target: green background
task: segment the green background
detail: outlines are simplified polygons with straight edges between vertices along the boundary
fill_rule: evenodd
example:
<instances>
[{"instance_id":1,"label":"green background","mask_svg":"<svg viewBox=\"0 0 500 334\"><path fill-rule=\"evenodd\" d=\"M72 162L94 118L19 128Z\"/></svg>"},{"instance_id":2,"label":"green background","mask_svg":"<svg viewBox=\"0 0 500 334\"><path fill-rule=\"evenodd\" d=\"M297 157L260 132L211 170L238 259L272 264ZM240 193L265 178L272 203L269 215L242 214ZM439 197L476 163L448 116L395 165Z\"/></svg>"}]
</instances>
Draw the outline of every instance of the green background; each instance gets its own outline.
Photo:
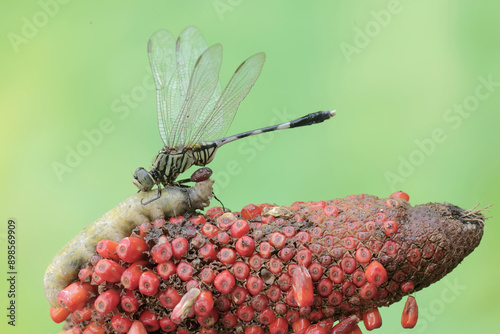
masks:
<instances>
[{"instance_id":1,"label":"green background","mask_svg":"<svg viewBox=\"0 0 500 334\"><path fill-rule=\"evenodd\" d=\"M499 118L500 86L481 86L481 78L500 83L499 4L474 1L256 1L244 0L119 2L44 0L0 3L0 27L1 193L2 228L0 234L2 261L0 295L2 333L55 333L62 327L51 322L42 289L42 276L53 255L80 230L137 190L130 181L135 168L148 165L162 145L157 130L154 91L144 88L150 77L146 46L149 36L158 29L168 29L176 35L187 25L198 25L210 45L219 42L225 47L221 80L225 84L242 59L263 50L268 56L262 75L237 114L229 135L321 110L337 108L337 117L323 124L235 142L219 150L211 167L215 172L217 195L230 209L237 210L249 203L270 202L286 205L297 200L325 200L363 192L384 197L401 188L410 194L412 204L446 201L467 208L499 203ZM496 331L500 296L495 284L500 274L498 217L489 220L481 246L444 280L416 294L421 314L417 327L408 333L462 333ZM16 327L6 327L6 231L9 217L17 222L18 309ZM375 332L400 333L402 302L381 310L384 326ZM87 148L88 152L58 177L53 164L66 164L68 150ZM88 148L85 131L92 132L107 118L113 128ZM470 111L459 115L452 107L465 104ZM498 206L492 206L490 216L500 217Z\"/></svg>"}]
</instances>

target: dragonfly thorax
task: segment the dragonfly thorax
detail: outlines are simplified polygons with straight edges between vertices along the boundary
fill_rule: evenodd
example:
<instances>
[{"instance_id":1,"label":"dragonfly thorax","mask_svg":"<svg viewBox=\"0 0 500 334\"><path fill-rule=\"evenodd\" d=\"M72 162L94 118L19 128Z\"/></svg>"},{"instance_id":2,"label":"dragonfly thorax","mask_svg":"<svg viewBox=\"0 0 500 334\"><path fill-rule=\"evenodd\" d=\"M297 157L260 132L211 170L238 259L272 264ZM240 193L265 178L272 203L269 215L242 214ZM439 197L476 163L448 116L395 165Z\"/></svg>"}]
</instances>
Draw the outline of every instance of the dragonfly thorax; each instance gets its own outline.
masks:
<instances>
[{"instance_id":1,"label":"dragonfly thorax","mask_svg":"<svg viewBox=\"0 0 500 334\"><path fill-rule=\"evenodd\" d=\"M140 190L145 191L151 190L156 185L162 184L165 186L174 184L178 176L194 165L199 166L204 166L212 161L217 147L214 143L204 143L190 146L178 147L174 147L164 146L158 153L152 163L152 167L149 172L140 166L135 172L133 182Z\"/></svg>"}]
</instances>

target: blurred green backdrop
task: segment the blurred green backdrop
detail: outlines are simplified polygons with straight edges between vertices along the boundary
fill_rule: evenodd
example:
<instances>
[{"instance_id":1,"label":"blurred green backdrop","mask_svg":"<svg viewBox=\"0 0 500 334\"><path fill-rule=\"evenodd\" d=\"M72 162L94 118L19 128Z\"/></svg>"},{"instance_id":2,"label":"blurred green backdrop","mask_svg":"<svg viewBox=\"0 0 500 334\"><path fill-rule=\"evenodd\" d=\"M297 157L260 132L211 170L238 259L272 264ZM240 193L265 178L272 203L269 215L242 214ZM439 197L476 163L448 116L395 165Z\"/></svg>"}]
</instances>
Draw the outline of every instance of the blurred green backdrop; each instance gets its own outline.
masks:
<instances>
[{"instance_id":1,"label":"blurred green backdrop","mask_svg":"<svg viewBox=\"0 0 500 334\"><path fill-rule=\"evenodd\" d=\"M319 110L337 108L337 116L325 124L248 139L223 147L210 167L215 171L217 194L230 209L237 210L247 203L272 202L285 205L297 200L322 200L360 193L384 196L401 189L409 193L413 204L447 201L466 208L500 202L499 164L500 38L499 4L494 2L448 1L249 1L239 0L122 2L43 0L1 3L0 73L1 147L1 227L2 284L0 289L2 316L1 333L56 333L62 327L51 322L42 289L43 272L55 253L79 231L136 190L130 179L137 166L148 167L162 144L157 130L154 92L147 87L150 74L146 48L148 37L161 27L177 34L187 25L198 25L210 44L220 42L225 49L221 79L224 84L242 60L259 51L267 52L267 61L260 79L242 104L229 134L265 126ZM381 310L384 324L379 333L467 333L496 331L500 294L491 281L500 275L498 207L493 205L482 245L444 280L416 294L421 315L416 329L404 332L400 326L401 303ZM10 217L17 222L17 327L7 326L6 245L7 221ZM110 123L110 128L102 129L104 121ZM73 151L80 152L79 158L68 153Z\"/></svg>"}]
</instances>

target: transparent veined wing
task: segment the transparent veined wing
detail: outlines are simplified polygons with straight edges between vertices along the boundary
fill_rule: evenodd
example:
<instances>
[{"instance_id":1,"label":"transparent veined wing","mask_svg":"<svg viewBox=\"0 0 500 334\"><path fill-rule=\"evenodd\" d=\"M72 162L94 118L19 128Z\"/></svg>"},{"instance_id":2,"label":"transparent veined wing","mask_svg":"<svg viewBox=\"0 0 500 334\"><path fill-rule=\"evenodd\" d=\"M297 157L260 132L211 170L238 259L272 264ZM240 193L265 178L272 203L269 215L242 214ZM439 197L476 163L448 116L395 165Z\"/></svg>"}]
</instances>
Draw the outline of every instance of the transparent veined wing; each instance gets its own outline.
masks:
<instances>
[{"instance_id":1,"label":"transparent veined wing","mask_svg":"<svg viewBox=\"0 0 500 334\"><path fill-rule=\"evenodd\" d=\"M158 124L160 135L164 144L167 145L167 138L170 131L168 125L172 125L180 106L178 92L175 87L177 83L176 74L176 41L172 34L165 30L160 30L153 34L148 42L148 53L152 72L157 92L157 102Z\"/></svg>"},{"instance_id":2,"label":"transparent veined wing","mask_svg":"<svg viewBox=\"0 0 500 334\"><path fill-rule=\"evenodd\" d=\"M199 30L195 27L187 27L179 36L176 40L170 32L163 30L156 32L150 39L148 45L148 51L152 70L157 92L158 126L162 140L166 146L174 146L174 144L179 143L176 139L181 135L176 132L186 127L181 125L185 120L181 115L181 109L185 102L188 91L190 80L196 64L200 57L207 48L207 45ZM212 97L212 102L214 105L217 97ZM220 87L214 91L220 93Z\"/></svg>"},{"instance_id":3,"label":"transparent veined wing","mask_svg":"<svg viewBox=\"0 0 500 334\"><path fill-rule=\"evenodd\" d=\"M188 27L180 34L176 44L176 56L178 83L176 88L179 92L182 99L182 104L176 113L176 117L171 127L172 130L168 138L168 146L181 146L186 144L191 132L193 132L201 123L200 116L206 114L215 104L220 94L220 86L218 80L218 74L222 57L222 53L220 45L208 49L207 45L200 31L195 27ZM213 80L215 72L215 82Z\"/></svg>"},{"instance_id":4,"label":"transparent veined wing","mask_svg":"<svg viewBox=\"0 0 500 334\"><path fill-rule=\"evenodd\" d=\"M235 72L212 110L204 118L203 123L197 129L191 138L189 144L192 144L203 141L210 141L222 138L226 133L232 122L239 105L249 92L260 74L265 61L265 53L259 53L252 56L242 63Z\"/></svg>"}]
</instances>

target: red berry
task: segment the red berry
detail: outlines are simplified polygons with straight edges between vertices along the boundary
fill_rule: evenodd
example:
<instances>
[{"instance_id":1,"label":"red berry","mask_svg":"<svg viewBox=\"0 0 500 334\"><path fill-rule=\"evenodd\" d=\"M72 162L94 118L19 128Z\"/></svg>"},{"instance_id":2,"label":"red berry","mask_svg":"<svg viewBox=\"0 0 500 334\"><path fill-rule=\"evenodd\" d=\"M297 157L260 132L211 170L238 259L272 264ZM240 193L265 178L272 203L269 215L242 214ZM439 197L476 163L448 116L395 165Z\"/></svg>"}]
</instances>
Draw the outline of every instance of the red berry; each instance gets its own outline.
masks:
<instances>
[{"instance_id":1,"label":"red berry","mask_svg":"<svg viewBox=\"0 0 500 334\"><path fill-rule=\"evenodd\" d=\"M250 294L254 295L254 296L260 293L262 290L264 286L264 282L262 279L262 278L254 276L250 276L247 280L246 286Z\"/></svg>"},{"instance_id":2,"label":"red berry","mask_svg":"<svg viewBox=\"0 0 500 334\"><path fill-rule=\"evenodd\" d=\"M141 314L139 318L139 320L144 326L147 332L152 332L156 331L160 329L160 326L158 316L154 313L147 309L145 309Z\"/></svg>"},{"instance_id":3,"label":"red berry","mask_svg":"<svg viewBox=\"0 0 500 334\"><path fill-rule=\"evenodd\" d=\"M309 320L305 318L300 318L292 324L292 328L295 334L305 334L307 329L308 329L311 324L310 320Z\"/></svg>"},{"instance_id":4,"label":"red berry","mask_svg":"<svg viewBox=\"0 0 500 334\"><path fill-rule=\"evenodd\" d=\"M379 312L377 308L363 312L363 320L365 327L368 331L370 331L377 328L380 328L382 324L382 320Z\"/></svg>"},{"instance_id":5,"label":"red berry","mask_svg":"<svg viewBox=\"0 0 500 334\"><path fill-rule=\"evenodd\" d=\"M163 280L167 280L172 274L176 273L176 268L175 264L171 261L166 261L166 262L158 264L156 268L158 274Z\"/></svg>"},{"instance_id":6,"label":"red berry","mask_svg":"<svg viewBox=\"0 0 500 334\"><path fill-rule=\"evenodd\" d=\"M279 300L281 296L281 292L280 288L276 285L271 285L267 290L267 297L274 302L276 302Z\"/></svg>"},{"instance_id":7,"label":"red berry","mask_svg":"<svg viewBox=\"0 0 500 334\"><path fill-rule=\"evenodd\" d=\"M158 243L154 246L152 247L151 252L151 256L154 262L157 263L162 263L167 261L171 259L173 253L171 245L166 236L162 236L158 239Z\"/></svg>"},{"instance_id":8,"label":"red berry","mask_svg":"<svg viewBox=\"0 0 500 334\"><path fill-rule=\"evenodd\" d=\"M270 244L274 247L278 249L283 248L286 242L286 236L279 232L275 232L273 233L272 233L269 239Z\"/></svg>"},{"instance_id":9,"label":"red berry","mask_svg":"<svg viewBox=\"0 0 500 334\"><path fill-rule=\"evenodd\" d=\"M285 226L283 230L284 235L289 238L290 238L296 235L295 228L292 226Z\"/></svg>"},{"instance_id":10,"label":"red berry","mask_svg":"<svg viewBox=\"0 0 500 334\"><path fill-rule=\"evenodd\" d=\"M93 287L88 283L83 283L77 282L71 284L60 292L57 297L59 305L64 308L71 312L72 312L79 308L84 306L90 298L91 294L90 292L93 291Z\"/></svg>"},{"instance_id":11,"label":"red berry","mask_svg":"<svg viewBox=\"0 0 500 334\"><path fill-rule=\"evenodd\" d=\"M219 296L215 302L215 308L221 312L226 312L230 309L231 305L231 301L225 296Z\"/></svg>"},{"instance_id":12,"label":"red berry","mask_svg":"<svg viewBox=\"0 0 500 334\"><path fill-rule=\"evenodd\" d=\"M189 221L196 225L200 224L204 224L206 221L206 220L203 215L198 215L197 217L193 217L189 219ZM208 214L208 211L207 212Z\"/></svg>"},{"instance_id":13,"label":"red berry","mask_svg":"<svg viewBox=\"0 0 500 334\"><path fill-rule=\"evenodd\" d=\"M234 304L239 305L246 301L246 299L248 295L248 291L244 288L240 286L236 286L231 292L231 300L232 300Z\"/></svg>"},{"instance_id":14,"label":"red berry","mask_svg":"<svg viewBox=\"0 0 500 334\"><path fill-rule=\"evenodd\" d=\"M159 321L160 327L161 328L163 332L172 332L176 330L177 328L176 324L167 316L164 316L166 317L162 317Z\"/></svg>"},{"instance_id":15,"label":"red berry","mask_svg":"<svg viewBox=\"0 0 500 334\"><path fill-rule=\"evenodd\" d=\"M222 209L224 209L221 207L213 207L207 210L206 209L206 214L209 215L212 220L220 216L224 213Z\"/></svg>"},{"instance_id":16,"label":"red berry","mask_svg":"<svg viewBox=\"0 0 500 334\"><path fill-rule=\"evenodd\" d=\"M94 269L94 273L103 279L109 282L120 282L121 277L125 269L121 265L114 261L106 259L101 259L97 264Z\"/></svg>"},{"instance_id":17,"label":"red berry","mask_svg":"<svg viewBox=\"0 0 500 334\"><path fill-rule=\"evenodd\" d=\"M118 245L118 243L110 240L105 239L101 239L97 244L96 249L97 253L101 255L102 257L111 259L115 261L119 261L120 259L116 253L116 248Z\"/></svg>"},{"instance_id":18,"label":"red berry","mask_svg":"<svg viewBox=\"0 0 500 334\"><path fill-rule=\"evenodd\" d=\"M223 248L219 251L218 255L220 262L224 263L225 264L233 264L236 260L236 253L233 249L229 248Z\"/></svg>"},{"instance_id":19,"label":"red berry","mask_svg":"<svg viewBox=\"0 0 500 334\"><path fill-rule=\"evenodd\" d=\"M411 296L409 296L405 304L403 311L401 320L401 324L403 328L414 328L417 322L418 318L418 307L415 298Z\"/></svg>"},{"instance_id":20,"label":"red berry","mask_svg":"<svg viewBox=\"0 0 500 334\"><path fill-rule=\"evenodd\" d=\"M252 298L251 305L253 309L260 311L264 310L268 305L269 303L269 299L266 295L262 294L258 294L260 295L257 295Z\"/></svg>"},{"instance_id":21,"label":"red berry","mask_svg":"<svg viewBox=\"0 0 500 334\"><path fill-rule=\"evenodd\" d=\"M273 216L264 216L262 217L261 218L261 222L264 224L268 224L274 221L275 221L275 217Z\"/></svg>"},{"instance_id":22,"label":"red berry","mask_svg":"<svg viewBox=\"0 0 500 334\"><path fill-rule=\"evenodd\" d=\"M160 280L156 274L152 271L151 270L147 270L141 274L139 281L139 285L138 287L140 292L145 295L150 296L155 296L158 291L159 286L160 284Z\"/></svg>"},{"instance_id":23,"label":"red berry","mask_svg":"<svg viewBox=\"0 0 500 334\"><path fill-rule=\"evenodd\" d=\"M279 259L272 257L274 258L271 258L268 264L268 268L271 273L275 274L279 274L282 270L282 261Z\"/></svg>"},{"instance_id":24,"label":"red berry","mask_svg":"<svg viewBox=\"0 0 500 334\"><path fill-rule=\"evenodd\" d=\"M323 210L326 216L334 218L338 216L339 212L339 210L336 206L332 205L327 205Z\"/></svg>"},{"instance_id":25,"label":"red berry","mask_svg":"<svg viewBox=\"0 0 500 334\"><path fill-rule=\"evenodd\" d=\"M115 314L111 319L111 324L114 330L115 329L117 332L122 333L127 333L132 325L132 321L127 317L121 314Z\"/></svg>"},{"instance_id":26,"label":"red berry","mask_svg":"<svg viewBox=\"0 0 500 334\"><path fill-rule=\"evenodd\" d=\"M341 267L343 271L347 274L349 274L353 273L356 268L356 261L354 258L347 256L341 260Z\"/></svg>"},{"instance_id":27,"label":"red berry","mask_svg":"<svg viewBox=\"0 0 500 334\"><path fill-rule=\"evenodd\" d=\"M249 266L245 263L241 261L236 261L233 265L233 269L234 275L237 279L241 280L245 280L248 277L250 270Z\"/></svg>"},{"instance_id":28,"label":"red berry","mask_svg":"<svg viewBox=\"0 0 500 334\"><path fill-rule=\"evenodd\" d=\"M184 221L184 217L182 216L174 216L176 217L171 217L168 221L173 224L179 224Z\"/></svg>"},{"instance_id":29,"label":"red berry","mask_svg":"<svg viewBox=\"0 0 500 334\"><path fill-rule=\"evenodd\" d=\"M322 297L326 297L330 295L333 289L333 284L331 280L327 278L323 278L318 282L317 286L318 294L322 296Z\"/></svg>"},{"instance_id":30,"label":"red berry","mask_svg":"<svg viewBox=\"0 0 500 334\"><path fill-rule=\"evenodd\" d=\"M288 310L286 313L285 318L287 321L287 322L292 324L298 320L299 320L300 316L299 312L297 311L292 310Z\"/></svg>"},{"instance_id":31,"label":"red berry","mask_svg":"<svg viewBox=\"0 0 500 334\"><path fill-rule=\"evenodd\" d=\"M262 258L270 258L271 254L271 247L270 243L266 242L261 242L259 246L259 253Z\"/></svg>"},{"instance_id":32,"label":"red berry","mask_svg":"<svg viewBox=\"0 0 500 334\"><path fill-rule=\"evenodd\" d=\"M222 323L226 328L230 328L235 326L238 322L238 318L236 315L229 313L224 313L221 319Z\"/></svg>"},{"instance_id":33,"label":"red berry","mask_svg":"<svg viewBox=\"0 0 500 334\"><path fill-rule=\"evenodd\" d=\"M355 330L360 319L355 315L352 315L342 320L337 324L336 324L330 332L332 333L347 334L351 334Z\"/></svg>"},{"instance_id":34,"label":"red berry","mask_svg":"<svg viewBox=\"0 0 500 334\"><path fill-rule=\"evenodd\" d=\"M132 325L128 333L126 334L147 334L147 332L143 324L139 320L135 320L132 324Z\"/></svg>"},{"instance_id":35,"label":"red berry","mask_svg":"<svg viewBox=\"0 0 500 334\"><path fill-rule=\"evenodd\" d=\"M382 264L381 264L377 261L372 261L365 270L365 275L367 280L371 283L377 286L379 286L387 281L387 273L385 269Z\"/></svg>"},{"instance_id":36,"label":"red berry","mask_svg":"<svg viewBox=\"0 0 500 334\"><path fill-rule=\"evenodd\" d=\"M358 287L359 287L363 286L366 282L366 277L364 271L360 270L355 270L352 274L352 282Z\"/></svg>"},{"instance_id":37,"label":"red berry","mask_svg":"<svg viewBox=\"0 0 500 334\"><path fill-rule=\"evenodd\" d=\"M242 305L237 309L236 314L238 317L240 319L247 322L252 320L254 317L255 310L250 306L248 305Z\"/></svg>"},{"instance_id":38,"label":"red berry","mask_svg":"<svg viewBox=\"0 0 500 334\"><path fill-rule=\"evenodd\" d=\"M199 288L199 282L197 280L193 279L192 279L188 281L185 285L186 290L188 291L192 288Z\"/></svg>"},{"instance_id":39,"label":"red berry","mask_svg":"<svg viewBox=\"0 0 500 334\"><path fill-rule=\"evenodd\" d=\"M269 328L270 334L286 334L288 331L288 324L286 320L282 318L276 318L269 326Z\"/></svg>"},{"instance_id":40,"label":"red berry","mask_svg":"<svg viewBox=\"0 0 500 334\"><path fill-rule=\"evenodd\" d=\"M94 306L97 311L102 314L106 314L116 309L116 308L120 302L120 291L111 289L104 292L100 294L94 302Z\"/></svg>"},{"instance_id":41,"label":"red berry","mask_svg":"<svg viewBox=\"0 0 500 334\"><path fill-rule=\"evenodd\" d=\"M407 193L400 191L398 191L390 195L390 198L399 198L403 199L407 201L409 201L409 195Z\"/></svg>"},{"instance_id":42,"label":"red berry","mask_svg":"<svg viewBox=\"0 0 500 334\"><path fill-rule=\"evenodd\" d=\"M307 267L311 264L312 258L312 253L310 250L306 249L303 249L297 252L297 263L302 266Z\"/></svg>"},{"instance_id":43,"label":"red berry","mask_svg":"<svg viewBox=\"0 0 500 334\"><path fill-rule=\"evenodd\" d=\"M128 290L125 294L121 296L121 300L120 304L122 309L126 312L130 313L135 312L138 310L139 304L137 299L134 295L132 291Z\"/></svg>"},{"instance_id":44,"label":"red berry","mask_svg":"<svg viewBox=\"0 0 500 334\"><path fill-rule=\"evenodd\" d=\"M81 282L90 282L92 278L93 270L94 267L90 265L79 270L78 277Z\"/></svg>"},{"instance_id":45,"label":"red berry","mask_svg":"<svg viewBox=\"0 0 500 334\"><path fill-rule=\"evenodd\" d=\"M202 234L209 238L215 237L217 235L218 231L217 227L209 223L205 223L202 228L201 231Z\"/></svg>"},{"instance_id":46,"label":"red berry","mask_svg":"<svg viewBox=\"0 0 500 334\"><path fill-rule=\"evenodd\" d=\"M388 236L394 235L397 231L399 226L398 222L397 222L393 220L388 220L383 223L385 235Z\"/></svg>"},{"instance_id":47,"label":"red berry","mask_svg":"<svg viewBox=\"0 0 500 334\"><path fill-rule=\"evenodd\" d=\"M308 271L313 281L318 281L321 277L323 274L323 266L320 264L316 262L315 262L310 265L309 264Z\"/></svg>"},{"instance_id":48,"label":"red berry","mask_svg":"<svg viewBox=\"0 0 500 334\"><path fill-rule=\"evenodd\" d=\"M377 286L374 284L367 282L361 288L359 292L361 298L366 299L371 299L375 297L377 292Z\"/></svg>"},{"instance_id":49,"label":"red berry","mask_svg":"<svg viewBox=\"0 0 500 334\"><path fill-rule=\"evenodd\" d=\"M295 253L293 249L286 247L284 248L282 248L279 253L279 257L284 261L288 261L292 259Z\"/></svg>"},{"instance_id":50,"label":"red berry","mask_svg":"<svg viewBox=\"0 0 500 334\"><path fill-rule=\"evenodd\" d=\"M83 307L81 308L76 310L71 314L73 322L80 322L89 320L92 316L92 308L87 307Z\"/></svg>"},{"instance_id":51,"label":"red berry","mask_svg":"<svg viewBox=\"0 0 500 334\"><path fill-rule=\"evenodd\" d=\"M180 293L172 287L168 287L167 289L158 293L158 301L159 299L161 305L165 308L172 309L179 303L182 297Z\"/></svg>"},{"instance_id":52,"label":"red berry","mask_svg":"<svg viewBox=\"0 0 500 334\"><path fill-rule=\"evenodd\" d=\"M278 285L282 291L288 291L292 286L291 280L291 276L290 275L286 273L283 273L279 276L278 281Z\"/></svg>"},{"instance_id":53,"label":"red berry","mask_svg":"<svg viewBox=\"0 0 500 334\"><path fill-rule=\"evenodd\" d=\"M231 237L230 236L228 233L219 231L219 233L217 235L217 241L222 244L227 244L230 240Z\"/></svg>"},{"instance_id":54,"label":"red berry","mask_svg":"<svg viewBox=\"0 0 500 334\"><path fill-rule=\"evenodd\" d=\"M250 204L242 208L241 212L241 216L246 219L251 219L261 214L262 209L260 206L252 205L254 204Z\"/></svg>"},{"instance_id":55,"label":"red berry","mask_svg":"<svg viewBox=\"0 0 500 334\"><path fill-rule=\"evenodd\" d=\"M263 334L265 333L263 328L259 326L248 326L250 327L245 327L244 334Z\"/></svg>"},{"instance_id":56,"label":"red berry","mask_svg":"<svg viewBox=\"0 0 500 334\"><path fill-rule=\"evenodd\" d=\"M188 281L191 280L193 273L193 268L190 263L184 262L180 262L177 266L176 272L179 278L184 281Z\"/></svg>"},{"instance_id":57,"label":"red berry","mask_svg":"<svg viewBox=\"0 0 500 334\"><path fill-rule=\"evenodd\" d=\"M213 271L210 267L206 267L202 269L199 275L200 278L203 282L207 283L211 283L214 281L215 277L215 275ZM234 270L234 265L233 267L233 272Z\"/></svg>"},{"instance_id":58,"label":"red berry","mask_svg":"<svg viewBox=\"0 0 500 334\"><path fill-rule=\"evenodd\" d=\"M302 266L298 266L294 272L292 276L292 285L296 302L299 307L310 306L313 304L313 300L314 296L313 291L313 286L311 277L307 269Z\"/></svg>"},{"instance_id":59,"label":"red berry","mask_svg":"<svg viewBox=\"0 0 500 334\"><path fill-rule=\"evenodd\" d=\"M247 221L245 220L240 219L231 225L230 232L231 230L231 236L234 238L239 238L245 235L249 230L249 225Z\"/></svg>"},{"instance_id":60,"label":"red berry","mask_svg":"<svg viewBox=\"0 0 500 334\"><path fill-rule=\"evenodd\" d=\"M258 254L254 254L249 260L248 262L250 267L255 270L260 269L260 268L262 264L262 259Z\"/></svg>"},{"instance_id":61,"label":"red berry","mask_svg":"<svg viewBox=\"0 0 500 334\"><path fill-rule=\"evenodd\" d=\"M217 310L215 309L213 309L208 316L198 316L197 319L198 323L204 327L208 328L213 326L217 321L219 317L219 314Z\"/></svg>"},{"instance_id":62,"label":"red berry","mask_svg":"<svg viewBox=\"0 0 500 334\"><path fill-rule=\"evenodd\" d=\"M152 226L151 223L147 222L146 222L139 224L139 234L140 238L145 239L148 231L151 230Z\"/></svg>"},{"instance_id":63,"label":"red berry","mask_svg":"<svg viewBox=\"0 0 500 334\"><path fill-rule=\"evenodd\" d=\"M50 316L52 320L56 323L60 323L64 321L69 316L70 312L70 311L62 307L56 307L58 308L52 307L50 307Z\"/></svg>"},{"instance_id":64,"label":"red berry","mask_svg":"<svg viewBox=\"0 0 500 334\"><path fill-rule=\"evenodd\" d=\"M311 241L311 237L309 233L304 231L300 231L302 232L297 233L296 237L299 242L302 243L309 242Z\"/></svg>"},{"instance_id":65,"label":"red berry","mask_svg":"<svg viewBox=\"0 0 500 334\"><path fill-rule=\"evenodd\" d=\"M366 248L365 247L362 247L358 248L355 254L356 261L362 264L369 263L372 257L372 255L370 251Z\"/></svg>"},{"instance_id":66,"label":"red berry","mask_svg":"<svg viewBox=\"0 0 500 334\"><path fill-rule=\"evenodd\" d=\"M193 308L194 308L195 313L200 316L208 316L211 312L214 307L214 302L213 297L211 292L207 290L203 290L197 298Z\"/></svg>"},{"instance_id":67,"label":"red berry","mask_svg":"<svg viewBox=\"0 0 500 334\"><path fill-rule=\"evenodd\" d=\"M276 318L273 310L269 308L265 308L267 309L262 310L258 318L258 319L261 324L268 325L273 322Z\"/></svg>"},{"instance_id":68,"label":"red berry","mask_svg":"<svg viewBox=\"0 0 500 334\"><path fill-rule=\"evenodd\" d=\"M215 281L214 279L214 284L217 290L222 293L225 294L229 293L233 288L235 285L235 279L233 275L227 270L224 270L216 276Z\"/></svg>"},{"instance_id":69,"label":"red berry","mask_svg":"<svg viewBox=\"0 0 500 334\"><path fill-rule=\"evenodd\" d=\"M206 260L211 262L217 260L217 253L215 249L213 244L209 243L208 243L199 249L199 254Z\"/></svg>"},{"instance_id":70,"label":"red berry","mask_svg":"<svg viewBox=\"0 0 500 334\"><path fill-rule=\"evenodd\" d=\"M248 236L242 236L242 237L238 239L235 245L236 253L237 251L239 255L243 257L248 257L252 255L255 249L255 244L254 239Z\"/></svg>"},{"instance_id":71,"label":"red berry","mask_svg":"<svg viewBox=\"0 0 500 334\"><path fill-rule=\"evenodd\" d=\"M130 263L143 259L145 256L144 252L148 250L148 247L146 243L143 239L135 237L126 237L119 242L116 251L121 260Z\"/></svg>"},{"instance_id":72,"label":"red berry","mask_svg":"<svg viewBox=\"0 0 500 334\"><path fill-rule=\"evenodd\" d=\"M277 314L282 315L286 315L288 309L285 303L279 302L281 303L276 303L274 307L276 315Z\"/></svg>"},{"instance_id":73,"label":"red berry","mask_svg":"<svg viewBox=\"0 0 500 334\"><path fill-rule=\"evenodd\" d=\"M85 328L83 334L105 334L105 331L102 325L93 321ZM129 331L130 334L136 334L140 332L135 332ZM142 332L139 333L141 334L146 334L146 331Z\"/></svg>"}]
</instances>

